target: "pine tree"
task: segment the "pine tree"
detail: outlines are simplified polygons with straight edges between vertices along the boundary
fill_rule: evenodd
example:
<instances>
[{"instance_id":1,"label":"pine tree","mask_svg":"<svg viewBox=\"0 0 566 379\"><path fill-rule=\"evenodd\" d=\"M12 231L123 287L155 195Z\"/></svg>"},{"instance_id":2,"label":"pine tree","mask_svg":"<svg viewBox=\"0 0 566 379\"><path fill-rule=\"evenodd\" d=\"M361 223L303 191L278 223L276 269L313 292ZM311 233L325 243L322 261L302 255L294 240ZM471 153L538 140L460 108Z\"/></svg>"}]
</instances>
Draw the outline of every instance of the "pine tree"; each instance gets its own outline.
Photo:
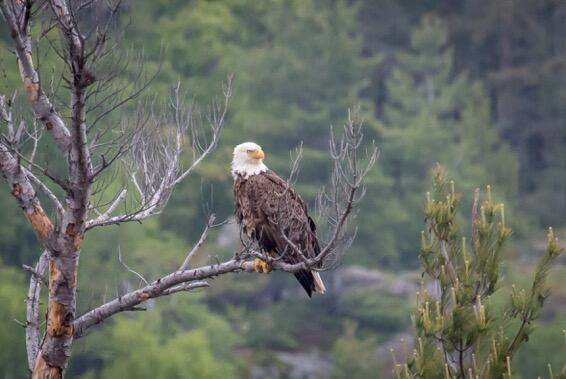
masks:
<instances>
[{"instance_id":1,"label":"pine tree","mask_svg":"<svg viewBox=\"0 0 566 379\"><path fill-rule=\"evenodd\" d=\"M381 172L376 171L368 186L371 213L387 214L378 226L373 222L363 222L359 232L360 241L380 247L378 258L382 263L405 264L413 261L416 239L406 238L407 231L417 233L420 228L419 223L413 216L421 207L420 195L426 188L429 168L440 162L466 189L489 180L508 195L516 193L517 171L516 158L507 145L502 142L491 124L488 97L481 83L470 80L466 74L454 74L454 52L448 41L448 31L442 20L433 15L425 15L410 36L410 49L399 51L394 57L396 64L390 76L385 82L387 93L383 109L382 123L377 127L378 143L381 149L380 162Z\"/></svg>"},{"instance_id":2,"label":"pine tree","mask_svg":"<svg viewBox=\"0 0 566 379\"><path fill-rule=\"evenodd\" d=\"M500 286L502 258L505 244L512 232L505 220L504 204L494 203L489 186L482 202L477 189L474 197L472 234L469 240L463 234L456 213L460 198L453 181L448 181L442 167L438 166L434 172L433 191L426 194L425 209L426 230L421 233L420 257L424 276L431 286L425 287L417 295L417 308L413 317L416 330L415 348L411 361L402 365L396 365L394 372L396 378L510 378L512 374L511 365L513 357L532 332L532 324L538 317L549 292L546 282L547 272L560 252L558 240L549 228L546 251L535 269L533 281L528 289L511 288L508 301L500 310L493 304L493 295Z\"/></svg>"},{"instance_id":3,"label":"pine tree","mask_svg":"<svg viewBox=\"0 0 566 379\"><path fill-rule=\"evenodd\" d=\"M344 378L355 379L364 379L374 377L380 368L375 359L376 351L375 352L376 341L374 336L360 338L356 335L357 329L357 325L350 322L344 322L344 333L337 339L332 350L333 364L332 379L340 379Z\"/></svg>"}]
</instances>

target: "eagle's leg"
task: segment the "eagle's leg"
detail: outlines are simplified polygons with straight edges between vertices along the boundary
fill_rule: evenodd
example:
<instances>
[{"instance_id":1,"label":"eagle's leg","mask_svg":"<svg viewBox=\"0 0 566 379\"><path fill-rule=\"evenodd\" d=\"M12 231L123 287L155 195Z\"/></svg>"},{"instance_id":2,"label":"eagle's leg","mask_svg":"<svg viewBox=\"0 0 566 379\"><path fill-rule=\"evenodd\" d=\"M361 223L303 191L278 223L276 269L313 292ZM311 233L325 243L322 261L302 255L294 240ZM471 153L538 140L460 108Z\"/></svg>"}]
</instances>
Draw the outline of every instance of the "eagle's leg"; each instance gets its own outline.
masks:
<instances>
[{"instance_id":1,"label":"eagle's leg","mask_svg":"<svg viewBox=\"0 0 566 379\"><path fill-rule=\"evenodd\" d=\"M254 261L254 270L259 273L268 273L270 272L270 268L267 262L259 258L256 258Z\"/></svg>"}]
</instances>

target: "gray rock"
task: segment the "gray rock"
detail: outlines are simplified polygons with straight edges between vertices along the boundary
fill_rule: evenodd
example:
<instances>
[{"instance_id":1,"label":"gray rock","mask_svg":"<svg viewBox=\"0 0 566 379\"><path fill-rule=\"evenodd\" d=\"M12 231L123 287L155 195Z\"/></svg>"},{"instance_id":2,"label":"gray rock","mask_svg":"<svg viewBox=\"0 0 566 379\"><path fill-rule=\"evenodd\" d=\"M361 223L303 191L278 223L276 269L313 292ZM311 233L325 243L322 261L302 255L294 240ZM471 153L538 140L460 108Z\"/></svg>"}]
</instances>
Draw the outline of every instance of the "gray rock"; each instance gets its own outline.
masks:
<instances>
[{"instance_id":1,"label":"gray rock","mask_svg":"<svg viewBox=\"0 0 566 379\"><path fill-rule=\"evenodd\" d=\"M364 290L369 289L379 289L383 284L385 279L384 275L380 271L368 269L361 266L350 266L339 269L333 274L333 289L339 293L347 293L362 289Z\"/></svg>"},{"instance_id":2,"label":"gray rock","mask_svg":"<svg viewBox=\"0 0 566 379\"><path fill-rule=\"evenodd\" d=\"M328 358L321 356L318 350L313 350L309 352L292 353L282 352L276 354L278 361L289 368L287 379L320 379L329 378L332 367L330 360Z\"/></svg>"}]
</instances>

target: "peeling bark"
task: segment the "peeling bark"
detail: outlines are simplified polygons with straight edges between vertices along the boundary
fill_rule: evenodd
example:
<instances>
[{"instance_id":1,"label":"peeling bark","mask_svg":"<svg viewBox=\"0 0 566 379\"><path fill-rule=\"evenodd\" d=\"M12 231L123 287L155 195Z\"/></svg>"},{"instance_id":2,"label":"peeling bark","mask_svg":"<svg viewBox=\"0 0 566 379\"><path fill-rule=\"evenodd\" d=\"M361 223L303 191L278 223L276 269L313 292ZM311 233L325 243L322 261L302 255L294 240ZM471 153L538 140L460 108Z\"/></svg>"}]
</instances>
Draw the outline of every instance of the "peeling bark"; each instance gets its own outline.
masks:
<instances>
[{"instance_id":1,"label":"peeling bark","mask_svg":"<svg viewBox=\"0 0 566 379\"><path fill-rule=\"evenodd\" d=\"M34 367L32 375L32 379L62 379L63 375L62 374L62 370L56 367L50 367L46 362L43 356L39 354Z\"/></svg>"},{"instance_id":2,"label":"peeling bark","mask_svg":"<svg viewBox=\"0 0 566 379\"><path fill-rule=\"evenodd\" d=\"M52 255L49 264L49 296L47 318L46 334L36 361L33 373L33 378L49 378L55 371L61 377L71 355L71 350L73 339L73 325L76 307L76 287L79 252L74 247L74 239L59 236L59 241L64 240L61 251Z\"/></svg>"},{"instance_id":3,"label":"peeling bark","mask_svg":"<svg viewBox=\"0 0 566 379\"><path fill-rule=\"evenodd\" d=\"M53 231L53 225L51 221L39 205L34 205L31 213L25 213L25 214L33 229L38 236L40 240L45 240L50 236Z\"/></svg>"},{"instance_id":4,"label":"peeling bark","mask_svg":"<svg viewBox=\"0 0 566 379\"><path fill-rule=\"evenodd\" d=\"M28 25L28 30L21 31L17 20L12 11L11 7L7 4L5 0L0 0L0 11L5 21L14 44L21 76L24 87L36 116L44 124L56 143L60 150L66 153L70 147L70 134L62 119L55 110L53 104L41 88L38 73L34 66L32 57L31 38L29 34L29 22ZM49 123L50 127L46 127Z\"/></svg>"},{"instance_id":5,"label":"peeling bark","mask_svg":"<svg viewBox=\"0 0 566 379\"><path fill-rule=\"evenodd\" d=\"M13 195L30 223L40 242L48 249L49 243L53 232L53 224L42 208L36 193L29 179L20 166L19 161L5 145L0 144L0 160L2 164L0 167L0 171L2 175L7 181Z\"/></svg>"},{"instance_id":6,"label":"peeling bark","mask_svg":"<svg viewBox=\"0 0 566 379\"><path fill-rule=\"evenodd\" d=\"M50 273L48 311L46 337L41 348L40 360L45 360L46 365L39 365L33 372L40 378L48 378L53 368L63 372L69 361L73 339L73 325L76 309L76 288L80 248L84 233L91 192L91 180L92 164L87 142L86 125L86 92L83 77L87 71L85 65L83 42L74 20L65 2L60 0L51 0L50 4L68 45L67 54L72 73L71 92L71 117L69 133L70 146L68 150L69 188L65 201L68 206L62 220L62 232L57 237L57 252L53 254L49 267Z\"/></svg>"},{"instance_id":7,"label":"peeling bark","mask_svg":"<svg viewBox=\"0 0 566 379\"><path fill-rule=\"evenodd\" d=\"M48 332L37 356L33 372L33 378L61 378L63 370L70 355L70 349L72 338L72 324L74 316L74 304L76 276L76 264L64 257L64 250L58 242L59 238L55 234L53 224L42 208L33 186L20 165L18 160L5 145L0 144L1 173L12 189L11 193L15 198L22 209L37 237L46 250L50 251L49 268L49 291L48 318ZM70 250L75 251L73 242L67 244ZM71 313L64 304L73 305ZM69 278L74 287L69 288ZM69 270L66 266L74 266Z\"/></svg>"}]
</instances>

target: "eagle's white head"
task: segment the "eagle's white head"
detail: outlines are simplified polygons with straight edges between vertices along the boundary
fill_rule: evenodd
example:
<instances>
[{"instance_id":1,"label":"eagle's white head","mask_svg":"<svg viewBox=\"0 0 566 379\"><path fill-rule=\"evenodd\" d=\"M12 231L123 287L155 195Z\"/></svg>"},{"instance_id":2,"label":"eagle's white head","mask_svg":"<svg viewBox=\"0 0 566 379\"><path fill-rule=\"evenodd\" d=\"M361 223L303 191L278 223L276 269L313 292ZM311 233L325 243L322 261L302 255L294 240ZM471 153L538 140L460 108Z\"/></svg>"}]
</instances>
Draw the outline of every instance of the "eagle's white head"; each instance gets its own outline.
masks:
<instances>
[{"instance_id":1,"label":"eagle's white head","mask_svg":"<svg viewBox=\"0 0 566 379\"><path fill-rule=\"evenodd\" d=\"M244 177L244 178L264 172L268 170L267 166L263 162L264 156L264 152L258 144L251 142L246 142L236 146L233 153L232 168L232 175L235 179L238 174Z\"/></svg>"}]
</instances>

